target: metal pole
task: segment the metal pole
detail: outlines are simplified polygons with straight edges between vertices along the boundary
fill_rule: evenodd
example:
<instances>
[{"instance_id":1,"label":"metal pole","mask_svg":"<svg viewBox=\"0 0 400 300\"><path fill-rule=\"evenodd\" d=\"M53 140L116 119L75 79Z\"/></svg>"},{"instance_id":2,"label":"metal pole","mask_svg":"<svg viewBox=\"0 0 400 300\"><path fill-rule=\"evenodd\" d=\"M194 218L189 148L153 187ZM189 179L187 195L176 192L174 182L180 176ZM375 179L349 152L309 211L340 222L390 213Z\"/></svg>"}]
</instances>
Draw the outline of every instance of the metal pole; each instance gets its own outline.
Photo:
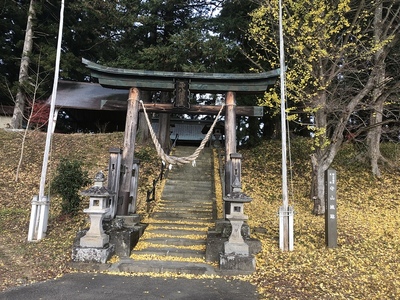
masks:
<instances>
[{"instance_id":1,"label":"metal pole","mask_svg":"<svg viewBox=\"0 0 400 300\"><path fill-rule=\"evenodd\" d=\"M46 180L47 171L50 148L52 135L55 124L54 125L55 120L54 116L56 96L58 84L59 73L60 65L61 47L63 26L64 10L64 0L62 0L61 3L59 28L57 48L56 57L54 78L53 85L53 91L51 99L50 113L49 114L47 131L45 149L43 160L38 200L44 203L41 203L39 210L40 215L39 220L37 236L37 241L43 238L46 228L48 213L48 208L47 197L44 196L44 192ZM28 236L28 241L31 241L34 237Z\"/></svg>"},{"instance_id":2,"label":"metal pole","mask_svg":"<svg viewBox=\"0 0 400 300\"><path fill-rule=\"evenodd\" d=\"M291 242L293 239L290 235L294 232L290 225L293 224L292 217L292 209L289 209L287 174L287 150L286 146L287 142L286 113L285 88L285 71L286 67L285 65L284 46L283 33L282 0L279 0L279 26L280 48L280 79L281 101L281 129L282 151L282 193L283 205L279 211L280 219L280 249L284 251L291 250L293 247Z\"/></svg>"},{"instance_id":3,"label":"metal pole","mask_svg":"<svg viewBox=\"0 0 400 300\"><path fill-rule=\"evenodd\" d=\"M280 47L280 78L281 100L281 124L282 146L282 179L283 201L283 205L286 209L288 206L288 199L287 176L287 167L286 163L287 159L286 138L286 116L285 93L285 69L284 46L283 36L282 13L282 5L281 0L279 2L279 25Z\"/></svg>"}]
</instances>

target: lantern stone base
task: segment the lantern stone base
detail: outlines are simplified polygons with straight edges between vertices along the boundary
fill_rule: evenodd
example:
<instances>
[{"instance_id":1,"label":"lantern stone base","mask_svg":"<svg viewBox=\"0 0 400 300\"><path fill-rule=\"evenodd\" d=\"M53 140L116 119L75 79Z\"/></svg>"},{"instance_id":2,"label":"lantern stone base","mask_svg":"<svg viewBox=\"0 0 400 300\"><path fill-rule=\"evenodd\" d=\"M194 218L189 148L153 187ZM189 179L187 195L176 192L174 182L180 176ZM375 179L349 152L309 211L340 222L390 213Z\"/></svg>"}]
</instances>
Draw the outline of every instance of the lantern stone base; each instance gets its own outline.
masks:
<instances>
[{"instance_id":1,"label":"lantern stone base","mask_svg":"<svg viewBox=\"0 0 400 300\"><path fill-rule=\"evenodd\" d=\"M104 248L84 247L74 247L72 253L72 261L76 262L99 263L105 263L114 255L115 251L114 249L115 249L114 245L107 244Z\"/></svg>"},{"instance_id":2,"label":"lantern stone base","mask_svg":"<svg viewBox=\"0 0 400 300\"><path fill-rule=\"evenodd\" d=\"M247 274L252 274L256 269L256 264L254 256L247 256L235 254L220 254L220 271L223 273L232 275Z\"/></svg>"},{"instance_id":3,"label":"lantern stone base","mask_svg":"<svg viewBox=\"0 0 400 300\"><path fill-rule=\"evenodd\" d=\"M72 262L96 263L100 263L104 264L114 255L115 251L115 246L111 244L107 244L103 247L82 247L80 244L81 238L84 237L88 230L83 230L78 232L76 237L74 241L72 252Z\"/></svg>"}]
</instances>

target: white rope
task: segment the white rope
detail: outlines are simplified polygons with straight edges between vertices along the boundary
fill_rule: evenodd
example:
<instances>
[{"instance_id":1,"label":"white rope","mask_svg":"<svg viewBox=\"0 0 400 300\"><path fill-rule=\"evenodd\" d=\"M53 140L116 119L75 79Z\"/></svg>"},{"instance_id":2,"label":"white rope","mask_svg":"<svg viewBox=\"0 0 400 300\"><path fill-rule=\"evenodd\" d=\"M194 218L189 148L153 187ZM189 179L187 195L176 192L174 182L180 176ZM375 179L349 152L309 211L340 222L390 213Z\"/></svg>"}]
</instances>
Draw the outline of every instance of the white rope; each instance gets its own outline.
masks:
<instances>
[{"instance_id":1,"label":"white rope","mask_svg":"<svg viewBox=\"0 0 400 300\"><path fill-rule=\"evenodd\" d=\"M212 125L198 148L194 152L194 153L189 156L185 157L179 157L167 155L162 148L155 134L149 119L147 113L145 106L142 100L138 101L140 102L143 108L145 118L147 122L153 142L156 148L157 153L162 160L169 163L171 165L180 165L190 163L194 166L196 166L195 160L196 160L200 153L204 148L211 135L216 124L222 112L224 105L222 105L220 110Z\"/></svg>"}]
</instances>

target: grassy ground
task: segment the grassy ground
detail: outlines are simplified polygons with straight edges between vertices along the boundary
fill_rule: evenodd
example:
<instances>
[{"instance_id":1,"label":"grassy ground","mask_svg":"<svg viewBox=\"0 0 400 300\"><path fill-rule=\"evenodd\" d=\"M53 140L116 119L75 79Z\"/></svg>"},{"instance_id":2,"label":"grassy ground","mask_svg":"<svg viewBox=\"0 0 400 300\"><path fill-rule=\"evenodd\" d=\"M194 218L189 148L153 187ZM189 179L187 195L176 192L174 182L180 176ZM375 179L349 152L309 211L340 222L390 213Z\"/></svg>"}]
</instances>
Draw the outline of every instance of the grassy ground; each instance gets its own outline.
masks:
<instances>
[{"instance_id":1,"label":"grassy ground","mask_svg":"<svg viewBox=\"0 0 400 300\"><path fill-rule=\"evenodd\" d=\"M240 151L243 156L243 189L254 200L245 206L245 211L249 216L249 224L253 231L252 236L261 239L264 248L257 258L257 270L254 275L242 278L256 284L264 299L400 299L400 220L399 213L400 145L382 145L382 150L391 163L382 171L383 177L378 180L371 177L368 168L355 158L359 152L356 145L345 145L332 166L338 172L338 249L326 249L324 242L324 218L311 215L312 204L309 198L310 175L309 154L310 145L306 139L296 139L292 145L293 162L292 177L289 183L293 195L290 199L295 211L295 248L293 252L280 252L278 245L278 221L277 212L281 202L280 142L276 141L266 142L256 148ZM74 218L60 214L60 199L52 196L49 229L46 239L36 243L26 243L32 197L38 191L45 138L45 133L29 132L19 179L14 181L21 148L21 134L0 131L0 144L2 151L0 155L0 236L0 291L12 286L53 278L70 271L67 263L70 257L72 240L77 230L87 225L83 212ZM54 171L60 158L67 157L79 159L90 175L107 168L109 147L122 146L123 134L76 135L55 135L49 177L54 176ZM137 146L137 156L142 157L139 198L140 210L144 209L145 192L149 187L160 164L151 148ZM87 207L87 199L82 204L82 208Z\"/></svg>"}]
</instances>

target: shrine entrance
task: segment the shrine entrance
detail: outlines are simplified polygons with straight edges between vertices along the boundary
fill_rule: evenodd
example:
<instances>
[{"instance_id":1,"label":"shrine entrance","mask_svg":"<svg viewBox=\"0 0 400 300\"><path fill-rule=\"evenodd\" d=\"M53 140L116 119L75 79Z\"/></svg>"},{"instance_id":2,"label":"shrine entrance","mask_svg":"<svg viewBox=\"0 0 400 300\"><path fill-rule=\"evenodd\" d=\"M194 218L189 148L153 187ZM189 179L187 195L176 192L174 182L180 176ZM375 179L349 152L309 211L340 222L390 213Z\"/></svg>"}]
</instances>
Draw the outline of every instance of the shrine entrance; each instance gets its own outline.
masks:
<instances>
[{"instance_id":1,"label":"shrine entrance","mask_svg":"<svg viewBox=\"0 0 400 300\"><path fill-rule=\"evenodd\" d=\"M135 161L134 154L139 114L140 111L149 112L156 112L162 114L179 114L224 115L225 151L225 170L224 195L231 194L240 177L240 160L236 152L236 115L242 115L260 117L264 114L262 107L236 106L236 96L242 94L257 94L264 93L268 87L274 84L279 75L279 69L261 73L240 74L210 73L163 72L114 68L103 66L84 59L81 61L90 69L92 77L96 78L101 86L108 88L129 90L124 141L121 158L121 169L122 177L120 178L115 213L120 216L125 216L135 211L136 199L132 199L132 176L135 172ZM219 106L215 105L190 105L189 98L189 93L218 93L225 94L225 103ZM147 91L156 91L173 92L175 96L172 103L145 103L141 102L142 94ZM195 160L196 154L183 158L172 158L167 155L162 147L156 147L159 156L165 161L171 164L188 163ZM230 204L225 202L225 215L230 213ZM214 128L212 125L206 136L210 136ZM159 130L170 130L161 126ZM201 151L202 145L205 139L197 150Z\"/></svg>"}]
</instances>

